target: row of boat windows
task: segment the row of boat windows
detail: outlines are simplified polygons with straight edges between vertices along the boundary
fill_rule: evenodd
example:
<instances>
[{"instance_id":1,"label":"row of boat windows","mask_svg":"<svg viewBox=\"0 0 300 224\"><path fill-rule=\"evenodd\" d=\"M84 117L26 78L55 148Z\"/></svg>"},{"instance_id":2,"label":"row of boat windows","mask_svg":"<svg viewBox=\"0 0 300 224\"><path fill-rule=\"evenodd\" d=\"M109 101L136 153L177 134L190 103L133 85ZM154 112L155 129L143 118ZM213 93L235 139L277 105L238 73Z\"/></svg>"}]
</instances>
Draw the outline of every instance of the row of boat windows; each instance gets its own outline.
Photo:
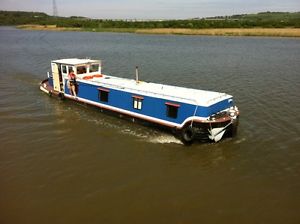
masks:
<instances>
[{"instance_id":1,"label":"row of boat windows","mask_svg":"<svg viewBox=\"0 0 300 224\"><path fill-rule=\"evenodd\" d=\"M89 71L89 73L98 72L99 72L99 64L91 64L89 67L85 66L77 66L76 69L76 74L82 74L87 73L88 69ZM71 66L62 65L61 67L62 71L63 74L67 74L70 73L71 70L73 70L73 67Z\"/></svg>"},{"instance_id":2,"label":"row of boat windows","mask_svg":"<svg viewBox=\"0 0 300 224\"><path fill-rule=\"evenodd\" d=\"M166 114L168 117L176 119L178 115L178 113L179 105L169 104L166 103ZM103 89L98 89L98 99L102 102L108 102L109 100L109 90ZM133 96L132 99L133 99L132 103L133 108L137 110L141 110L143 105L143 98L138 96Z\"/></svg>"}]
</instances>

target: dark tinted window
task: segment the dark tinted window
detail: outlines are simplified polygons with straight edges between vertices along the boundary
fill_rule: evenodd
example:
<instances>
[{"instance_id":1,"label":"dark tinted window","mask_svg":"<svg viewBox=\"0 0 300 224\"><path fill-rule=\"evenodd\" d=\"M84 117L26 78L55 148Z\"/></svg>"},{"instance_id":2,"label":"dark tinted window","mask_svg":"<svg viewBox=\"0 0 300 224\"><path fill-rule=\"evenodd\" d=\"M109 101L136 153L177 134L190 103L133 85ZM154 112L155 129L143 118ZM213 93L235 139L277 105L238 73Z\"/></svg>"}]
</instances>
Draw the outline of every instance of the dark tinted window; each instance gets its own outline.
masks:
<instances>
[{"instance_id":1,"label":"dark tinted window","mask_svg":"<svg viewBox=\"0 0 300 224\"><path fill-rule=\"evenodd\" d=\"M62 73L67 74L67 67L64 65L62 65Z\"/></svg>"},{"instance_id":2,"label":"dark tinted window","mask_svg":"<svg viewBox=\"0 0 300 224\"><path fill-rule=\"evenodd\" d=\"M169 105L165 105L167 106L167 116L173 118L177 118L178 114L178 106Z\"/></svg>"},{"instance_id":3,"label":"dark tinted window","mask_svg":"<svg viewBox=\"0 0 300 224\"><path fill-rule=\"evenodd\" d=\"M77 68L77 74L82 74L86 73L86 67L84 66L80 66L78 67Z\"/></svg>"},{"instance_id":4,"label":"dark tinted window","mask_svg":"<svg viewBox=\"0 0 300 224\"><path fill-rule=\"evenodd\" d=\"M90 73L94 72L98 72L99 70L99 64L93 64L91 65L90 66L90 70L89 71Z\"/></svg>"},{"instance_id":5,"label":"dark tinted window","mask_svg":"<svg viewBox=\"0 0 300 224\"><path fill-rule=\"evenodd\" d=\"M110 91L104 90L99 90L98 96L100 101L104 102L108 102L109 92Z\"/></svg>"}]
</instances>

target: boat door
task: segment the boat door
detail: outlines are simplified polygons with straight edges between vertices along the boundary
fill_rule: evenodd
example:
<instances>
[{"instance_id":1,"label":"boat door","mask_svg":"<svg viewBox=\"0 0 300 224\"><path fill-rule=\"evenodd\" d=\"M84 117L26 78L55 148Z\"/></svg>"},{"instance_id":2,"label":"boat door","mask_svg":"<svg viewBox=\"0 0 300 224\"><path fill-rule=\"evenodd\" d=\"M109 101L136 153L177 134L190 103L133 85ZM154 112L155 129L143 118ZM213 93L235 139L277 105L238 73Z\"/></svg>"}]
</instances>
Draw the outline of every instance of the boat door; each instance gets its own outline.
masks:
<instances>
[{"instance_id":1,"label":"boat door","mask_svg":"<svg viewBox=\"0 0 300 224\"><path fill-rule=\"evenodd\" d=\"M60 92L61 92L62 88L62 76L60 70L59 65L55 63L52 63L52 72L53 82L54 90Z\"/></svg>"}]
</instances>

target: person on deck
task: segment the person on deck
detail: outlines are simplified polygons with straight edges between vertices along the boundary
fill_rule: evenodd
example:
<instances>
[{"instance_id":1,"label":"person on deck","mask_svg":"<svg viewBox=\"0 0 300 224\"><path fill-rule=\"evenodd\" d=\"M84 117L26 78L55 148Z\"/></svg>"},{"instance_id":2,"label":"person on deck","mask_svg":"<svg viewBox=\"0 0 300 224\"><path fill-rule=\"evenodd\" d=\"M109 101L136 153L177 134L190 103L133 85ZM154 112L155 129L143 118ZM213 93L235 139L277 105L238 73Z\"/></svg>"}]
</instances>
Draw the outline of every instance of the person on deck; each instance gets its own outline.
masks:
<instances>
[{"instance_id":1,"label":"person on deck","mask_svg":"<svg viewBox=\"0 0 300 224\"><path fill-rule=\"evenodd\" d=\"M76 82L76 76L73 71L74 70L70 70L70 71L68 75L69 82L71 94L76 97L77 97L76 91L76 87L77 83Z\"/></svg>"}]
</instances>

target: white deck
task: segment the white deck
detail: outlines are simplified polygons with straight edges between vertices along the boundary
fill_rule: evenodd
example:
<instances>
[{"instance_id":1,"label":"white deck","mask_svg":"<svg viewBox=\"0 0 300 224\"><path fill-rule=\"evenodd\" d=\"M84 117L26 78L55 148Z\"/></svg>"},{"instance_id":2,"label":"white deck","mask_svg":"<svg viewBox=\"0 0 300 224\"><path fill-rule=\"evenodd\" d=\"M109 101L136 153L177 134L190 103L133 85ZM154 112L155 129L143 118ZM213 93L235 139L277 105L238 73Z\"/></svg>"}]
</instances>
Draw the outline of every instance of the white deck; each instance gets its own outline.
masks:
<instances>
[{"instance_id":1,"label":"white deck","mask_svg":"<svg viewBox=\"0 0 300 224\"><path fill-rule=\"evenodd\" d=\"M223 100L231 98L233 96L223 93L194 89L182 87L173 86L139 81L138 83L134 80L104 75L103 77L99 78L95 78L87 80L80 80L80 81L96 85L100 85L104 87L130 92L134 94L138 94L146 96L150 96L158 98L162 98L173 101L179 102L183 102L196 105L203 106L209 106L217 103Z\"/></svg>"}]
</instances>

